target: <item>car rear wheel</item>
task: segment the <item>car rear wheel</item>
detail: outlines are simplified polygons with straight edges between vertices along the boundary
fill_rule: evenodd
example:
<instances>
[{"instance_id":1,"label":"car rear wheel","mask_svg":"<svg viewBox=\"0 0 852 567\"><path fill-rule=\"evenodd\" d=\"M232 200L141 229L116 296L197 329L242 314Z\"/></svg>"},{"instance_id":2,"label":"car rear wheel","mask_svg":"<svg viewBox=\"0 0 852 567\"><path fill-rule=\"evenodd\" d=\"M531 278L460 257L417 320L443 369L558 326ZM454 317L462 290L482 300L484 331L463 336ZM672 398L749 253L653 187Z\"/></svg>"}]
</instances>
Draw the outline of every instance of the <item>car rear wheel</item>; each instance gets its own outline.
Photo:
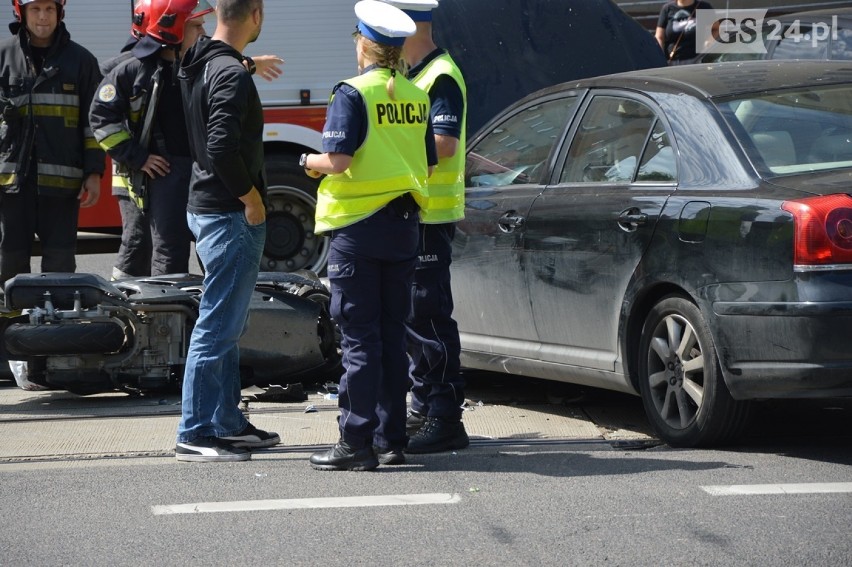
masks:
<instances>
[{"instance_id":1,"label":"car rear wheel","mask_svg":"<svg viewBox=\"0 0 852 567\"><path fill-rule=\"evenodd\" d=\"M673 447L692 447L716 445L728 442L740 434L746 422L749 403L733 400L724 382L715 346L706 323L697 306L683 296L668 296L657 303L648 315L640 339L639 384L644 407L649 420L661 439Z\"/></svg>"},{"instance_id":2,"label":"car rear wheel","mask_svg":"<svg viewBox=\"0 0 852 567\"><path fill-rule=\"evenodd\" d=\"M316 197L318 181L308 177L300 170L294 168L284 156L273 155L268 157L269 185L267 192L267 237L261 262L261 271L290 272L305 269L321 274L325 271L328 254L328 238L314 233L315 223Z\"/></svg>"}]
</instances>

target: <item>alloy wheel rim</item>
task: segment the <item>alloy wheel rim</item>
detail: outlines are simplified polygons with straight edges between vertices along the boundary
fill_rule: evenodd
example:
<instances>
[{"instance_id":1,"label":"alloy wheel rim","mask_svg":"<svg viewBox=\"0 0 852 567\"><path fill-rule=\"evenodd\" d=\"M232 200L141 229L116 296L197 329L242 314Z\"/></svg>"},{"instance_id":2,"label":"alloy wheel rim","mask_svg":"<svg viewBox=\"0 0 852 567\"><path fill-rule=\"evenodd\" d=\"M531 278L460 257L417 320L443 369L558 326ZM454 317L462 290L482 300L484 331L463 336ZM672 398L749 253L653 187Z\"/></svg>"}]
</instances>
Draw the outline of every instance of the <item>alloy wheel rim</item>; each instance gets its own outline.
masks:
<instances>
[{"instance_id":1,"label":"alloy wheel rim","mask_svg":"<svg viewBox=\"0 0 852 567\"><path fill-rule=\"evenodd\" d=\"M654 330L647 354L648 360L648 378L652 400L661 419L670 427L681 430L686 428L695 420L704 400L705 371L704 366L704 351L694 327L682 315L671 314L664 317Z\"/></svg>"}]
</instances>

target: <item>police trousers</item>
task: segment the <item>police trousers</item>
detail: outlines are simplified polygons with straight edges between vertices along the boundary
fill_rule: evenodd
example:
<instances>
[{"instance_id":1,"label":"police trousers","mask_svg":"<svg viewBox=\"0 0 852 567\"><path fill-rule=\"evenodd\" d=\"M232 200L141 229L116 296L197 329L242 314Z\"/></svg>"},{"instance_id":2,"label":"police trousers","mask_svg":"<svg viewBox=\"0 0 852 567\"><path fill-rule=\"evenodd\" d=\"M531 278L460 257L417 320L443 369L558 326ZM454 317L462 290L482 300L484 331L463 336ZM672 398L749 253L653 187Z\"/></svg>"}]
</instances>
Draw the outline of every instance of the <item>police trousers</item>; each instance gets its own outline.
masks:
<instances>
[{"instance_id":1,"label":"police trousers","mask_svg":"<svg viewBox=\"0 0 852 567\"><path fill-rule=\"evenodd\" d=\"M356 449L372 444L382 448L402 449L405 445L406 398L408 387L408 357L406 351L405 324L411 309L410 290L417 256L419 218L415 206L410 211L389 204L367 218L331 233L328 272L331 290L330 312L341 332L342 360L345 371L340 384L338 401L340 409L339 426L342 439Z\"/></svg>"},{"instance_id":2,"label":"police trousers","mask_svg":"<svg viewBox=\"0 0 852 567\"><path fill-rule=\"evenodd\" d=\"M408 322L408 350L411 360L412 397L411 402L412 410L427 416L457 419L461 418L465 383L460 371L460 342L457 324L452 315L454 306L451 287L450 271L453 237L455 233L455 223L425 224L421 226L421 247L412 289L413 314Z\"/></svg>"}]
</instances>

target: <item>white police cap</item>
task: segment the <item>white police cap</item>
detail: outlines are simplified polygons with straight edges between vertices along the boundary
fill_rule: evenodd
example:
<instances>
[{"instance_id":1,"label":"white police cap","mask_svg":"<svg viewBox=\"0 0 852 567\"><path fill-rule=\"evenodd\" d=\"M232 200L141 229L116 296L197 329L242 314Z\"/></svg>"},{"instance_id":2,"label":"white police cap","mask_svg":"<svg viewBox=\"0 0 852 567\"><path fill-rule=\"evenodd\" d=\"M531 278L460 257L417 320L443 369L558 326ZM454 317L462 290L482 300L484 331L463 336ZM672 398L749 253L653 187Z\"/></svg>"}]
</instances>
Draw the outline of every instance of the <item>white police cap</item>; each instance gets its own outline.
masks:
<instances>
[{"instance_id":1,"label":"white police cap","mask_svg":"<svg viewBox=\"0 0 852 567\"><path fill-rule=\"evenodd\" d=\"M412 19L401 10L387 3L376 0L361 0L354 5L355 13L359 20L358 29L362 35L378 43L394 46L403 46L406 37L412 36L416 31L416 25Z\"/></svg>"},{"instance_id":2,"label":"white police cap","mask_svg":"<svg viewBox=\"0 0 852 567\"><path fill-rule=\"evenodd\" d=\"M420 21L432 21L432 10L438 7L439 3L437 0L381 0L402 10L412 18L415 22Z\"/></svg>"}]
</instances>

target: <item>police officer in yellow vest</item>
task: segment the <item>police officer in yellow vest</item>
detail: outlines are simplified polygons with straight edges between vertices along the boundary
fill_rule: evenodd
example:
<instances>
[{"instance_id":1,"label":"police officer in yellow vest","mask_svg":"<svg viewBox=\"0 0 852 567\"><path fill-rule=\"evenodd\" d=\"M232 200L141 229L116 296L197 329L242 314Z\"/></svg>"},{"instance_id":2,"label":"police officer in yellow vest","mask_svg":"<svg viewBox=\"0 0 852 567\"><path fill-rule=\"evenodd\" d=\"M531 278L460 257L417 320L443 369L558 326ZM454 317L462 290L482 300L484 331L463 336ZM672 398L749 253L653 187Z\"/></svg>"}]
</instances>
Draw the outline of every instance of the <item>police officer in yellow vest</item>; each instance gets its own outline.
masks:
<instances>
[{"instance_id":1,"label":"police officer in yellow vest","mask_svg":"<svg viewBox=\"0 0 852 567\"><path fill-rule=\"evenodd\" d=\"M354 6L359 21L355 35L359 75L334 86L323 134L323 154L302 155L301 164L310 176L327 175L319 186L316 213L316 231L330 234L328 273L331 290L331 314L341 329L344 371L339 390L339 442L329 450L312 455L311 466L321 470L370 470L381 464L399 464L405 461L407 372L405 322L410 312L410 292L418 251L418 210L425 200L427 179L436 160L428 96L404 77L401 50L405 37L414 33L416 24L399 9L375 0L362 0Z\"/></svg>"},{"instance_id":2,"label":"police officer in yellow vest","mask_svg":"<svg viewBox=\"0 0 852 567\"><path fill-rule=\"evenodd\" d=\"M383 0L401 9L416 22L417 32L405 41L403 55L410 68L408 78L430 95L431 120L435 135L439 162L428 182L428 199L421 212L421 248L412 291L413 311L408 327L411 361L412 397L407 422L408 432L411 436L407 449L408 453L430 453L466 448L470 443L461 419L465 383L460 371L460 345L457 324L452 317L453 303L450 281L450 266L455 223L464 217L464 173L466 134L465 129L467 106L465 81L457 65L446 51L435 44L432 37L432 10L438 7L437 0Z\"/></svg>"}]
</instances>

